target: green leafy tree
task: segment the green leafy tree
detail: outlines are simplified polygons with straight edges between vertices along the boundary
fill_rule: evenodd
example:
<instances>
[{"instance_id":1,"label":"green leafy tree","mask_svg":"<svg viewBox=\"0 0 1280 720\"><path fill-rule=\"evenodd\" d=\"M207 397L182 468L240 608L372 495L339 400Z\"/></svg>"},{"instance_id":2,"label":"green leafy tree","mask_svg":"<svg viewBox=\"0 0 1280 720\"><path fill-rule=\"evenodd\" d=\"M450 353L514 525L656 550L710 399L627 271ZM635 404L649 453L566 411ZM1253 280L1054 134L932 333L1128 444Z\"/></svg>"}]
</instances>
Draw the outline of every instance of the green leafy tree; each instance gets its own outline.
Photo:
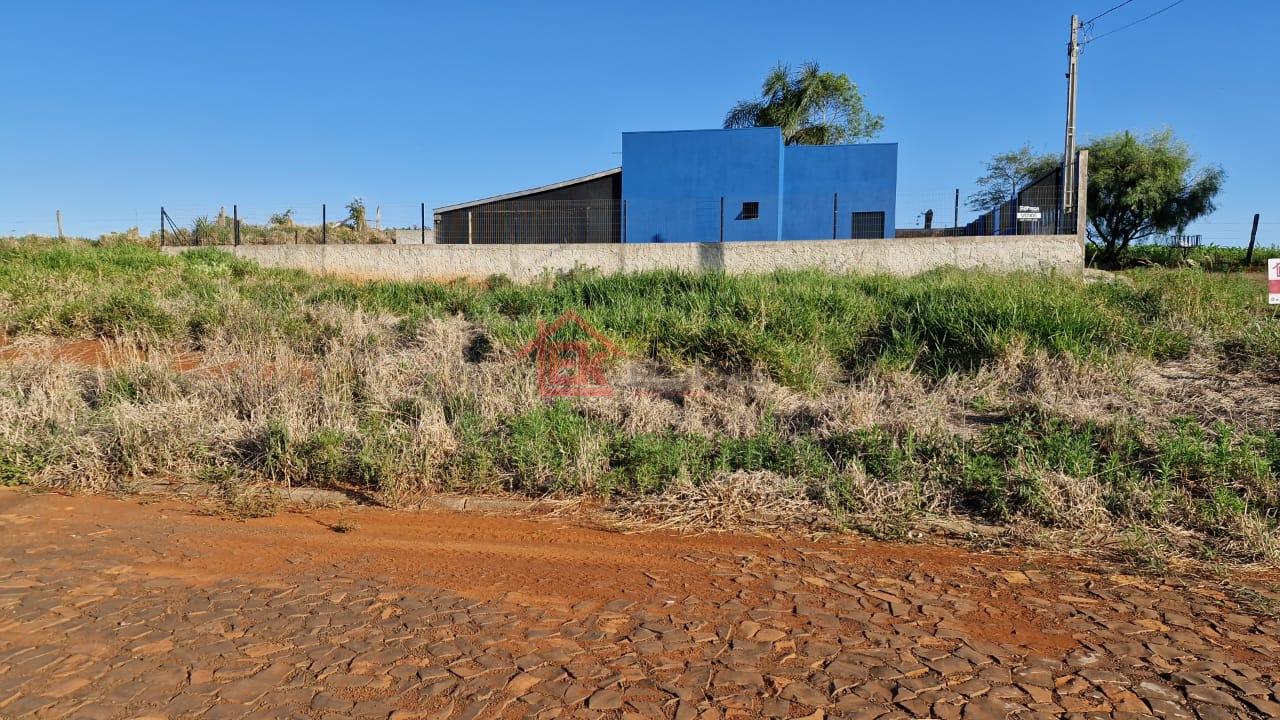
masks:
<instances>
[{"instance_id":1,"label":"green leafy tree","mask_svg":"<svg viewBox=\"0 0 1280 720\"><path fill-rule=\"evenodd\" d=\"M1158 234L1184 230L1189 223L1215 210L1214 200L1225 182L1225 172L1217 165L1194 170L1195 159L1186 143L1178 139L1171 130L1165 129L1140 137L1126 131L1099 138L1089 144L1088 177L1088 237L1096 252L1095 257L1104 262L1115 262L1122 257L1133 242Z\"/></svg>"},{"instance_id":2,"label":"green leafy tree","mask_svg":"<svg viewBox=\"0 0 1280 720\"><path fill-rule=\"evenodd\" d=\"M967 205L971 210L982 213L994 210L1017 195L1019 190L1048 173L1060 165L1059 157L1052 154L1036 154L1028 144L1016 150L995 155L985 166L986 173L975 181L980 190L968 197Z\"/></svg>"},{"instance_id":3,"label":"green leafy tree","mask_svg":"<svg viewBox=\"0 0 1280 720\"><path fill-rule=\"evenodd\" d=\"M269 217L268 224L275 226L286 227L291 227L294 223L294 209L287 209L282 212L274 213Z\"/></svg>"},{"instance_id":4,"label":"green leafy tree","mask_svg":"<svg viewBox=\"0 0 1280 720\"><path fill-rule=\"evenodd\" d=\"M761 127L778 126L781 130L786 145L844 144L875 137L883 128L883 116L870 113L866 108L857 86L843 73L823 72L816 62L807 62L794 72L787 65L779 64L764 78L760 99L739 101L728 113L724 121L724 128Z\"/></svg>"}]
</instances>

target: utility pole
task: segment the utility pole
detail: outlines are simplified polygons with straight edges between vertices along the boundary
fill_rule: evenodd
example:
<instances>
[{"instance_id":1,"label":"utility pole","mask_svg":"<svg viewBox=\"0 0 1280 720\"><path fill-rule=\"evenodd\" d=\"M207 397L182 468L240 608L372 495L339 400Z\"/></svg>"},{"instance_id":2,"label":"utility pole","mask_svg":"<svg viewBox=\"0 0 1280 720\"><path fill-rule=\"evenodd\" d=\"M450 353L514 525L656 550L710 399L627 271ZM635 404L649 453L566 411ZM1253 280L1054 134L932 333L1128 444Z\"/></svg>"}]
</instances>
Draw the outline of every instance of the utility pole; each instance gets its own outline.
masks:
<instances>
[{"instance_id":1,"label":"utility pole","mask_svg":"<svg viewBox=\"0 0 1280 720\"><path fill-rule=\"evenodd\" d=\"M56 217L57 233L60 240L64 238L63 228L62 221L62 214L59 208L56 212Z\"/></svg>"},{"instance_id":2,"label":"utility pole","mask_svg":"<svg viewBox=\"0 0 1280 720\"><path fill-rule=\"evenodd\" d=\"M1080 46L1079 41L1079 32L1081 25L1078 16L1072 14L1068 47L1068 70L1066 76L1068 83L1063 166L1063 190L1062 207L1064 211L1070 211L1074 205L1075 195L1076 113L1077 78L1077 64Z\"/></svg>"}]
</instances>

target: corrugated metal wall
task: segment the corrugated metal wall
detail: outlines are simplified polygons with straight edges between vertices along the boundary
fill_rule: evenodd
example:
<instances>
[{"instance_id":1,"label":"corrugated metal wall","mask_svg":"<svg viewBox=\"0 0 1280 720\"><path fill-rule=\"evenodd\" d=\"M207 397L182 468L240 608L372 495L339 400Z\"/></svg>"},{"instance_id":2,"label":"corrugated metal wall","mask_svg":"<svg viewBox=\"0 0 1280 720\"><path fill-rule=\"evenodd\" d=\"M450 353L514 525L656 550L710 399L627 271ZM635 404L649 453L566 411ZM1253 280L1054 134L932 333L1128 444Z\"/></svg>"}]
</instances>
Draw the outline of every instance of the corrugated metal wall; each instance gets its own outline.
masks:
<instances>
[{"instance_id":1,"label":"corrugated metal wall","mask_svg":"<svg viewBox=\"0 0 1280 720\"><path fill-rule=\"evenodd\" d=\"M504 244L571 243L616 243L621 241L621 172L546 191L438 213L435 217L436 243L441 244Z\"/></svg>"}]
</instances>

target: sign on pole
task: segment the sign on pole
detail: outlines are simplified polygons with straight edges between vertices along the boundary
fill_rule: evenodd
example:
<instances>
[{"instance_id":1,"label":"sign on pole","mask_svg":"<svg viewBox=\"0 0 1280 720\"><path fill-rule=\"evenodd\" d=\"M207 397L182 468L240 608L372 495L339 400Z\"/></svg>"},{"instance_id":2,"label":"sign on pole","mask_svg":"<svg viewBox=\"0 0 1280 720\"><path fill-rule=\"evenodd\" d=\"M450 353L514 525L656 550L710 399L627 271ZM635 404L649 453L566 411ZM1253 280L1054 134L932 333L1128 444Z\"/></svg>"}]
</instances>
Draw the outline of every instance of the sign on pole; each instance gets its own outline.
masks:
<instances>
[{"instance_id":1,"label":"sign on pole","mask_svg":"<svg viewBox=\"0 0 1280 720\"><path fill-rule=\"evenodd\" d=\"M1041 219L1041 212L1039 206L1027 206L1019 205L1017 213L1017 220L1022 221L1037 221Z\"/></svg>"},{"instance_id":2,"label":"sign on pole","mask_svg":"<svg viewBox=\"0 0 1280 720\"><path fill-rule=\"evenodd\" d=\"M1268 269L1267 273L1268 283L1268 304L1280 304L1280 258L1270 258L1268 261Z\"/></svg>"}]
</instances>

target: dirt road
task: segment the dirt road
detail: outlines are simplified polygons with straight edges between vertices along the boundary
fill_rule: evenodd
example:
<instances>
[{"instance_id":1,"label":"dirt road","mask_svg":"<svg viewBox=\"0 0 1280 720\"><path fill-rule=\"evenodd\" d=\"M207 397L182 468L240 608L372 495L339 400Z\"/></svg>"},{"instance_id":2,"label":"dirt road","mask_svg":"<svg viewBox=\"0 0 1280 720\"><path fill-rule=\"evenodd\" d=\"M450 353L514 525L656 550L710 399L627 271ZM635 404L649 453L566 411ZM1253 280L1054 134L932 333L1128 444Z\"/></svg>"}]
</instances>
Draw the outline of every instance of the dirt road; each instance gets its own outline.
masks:
<instances>
[{"instance_id":1,"label":"dirt road","mask_svg":"<svg viewBox=\"0 0 1280 720\"><path fill-rule=\"evenodd\" d=\"M1198 718L1280 716L1280 595L1265 577L1235 584L1131 576L1084 567L1074 558L981 555L953 549L852 540L833 542L611 533L559 522L436 512L404 513L371 509L294 513L244 522L203 515L187 504L0 491L0 717L404 718L645 717L974 718L1096 716Z\"/></svg>"}]
</instances>

